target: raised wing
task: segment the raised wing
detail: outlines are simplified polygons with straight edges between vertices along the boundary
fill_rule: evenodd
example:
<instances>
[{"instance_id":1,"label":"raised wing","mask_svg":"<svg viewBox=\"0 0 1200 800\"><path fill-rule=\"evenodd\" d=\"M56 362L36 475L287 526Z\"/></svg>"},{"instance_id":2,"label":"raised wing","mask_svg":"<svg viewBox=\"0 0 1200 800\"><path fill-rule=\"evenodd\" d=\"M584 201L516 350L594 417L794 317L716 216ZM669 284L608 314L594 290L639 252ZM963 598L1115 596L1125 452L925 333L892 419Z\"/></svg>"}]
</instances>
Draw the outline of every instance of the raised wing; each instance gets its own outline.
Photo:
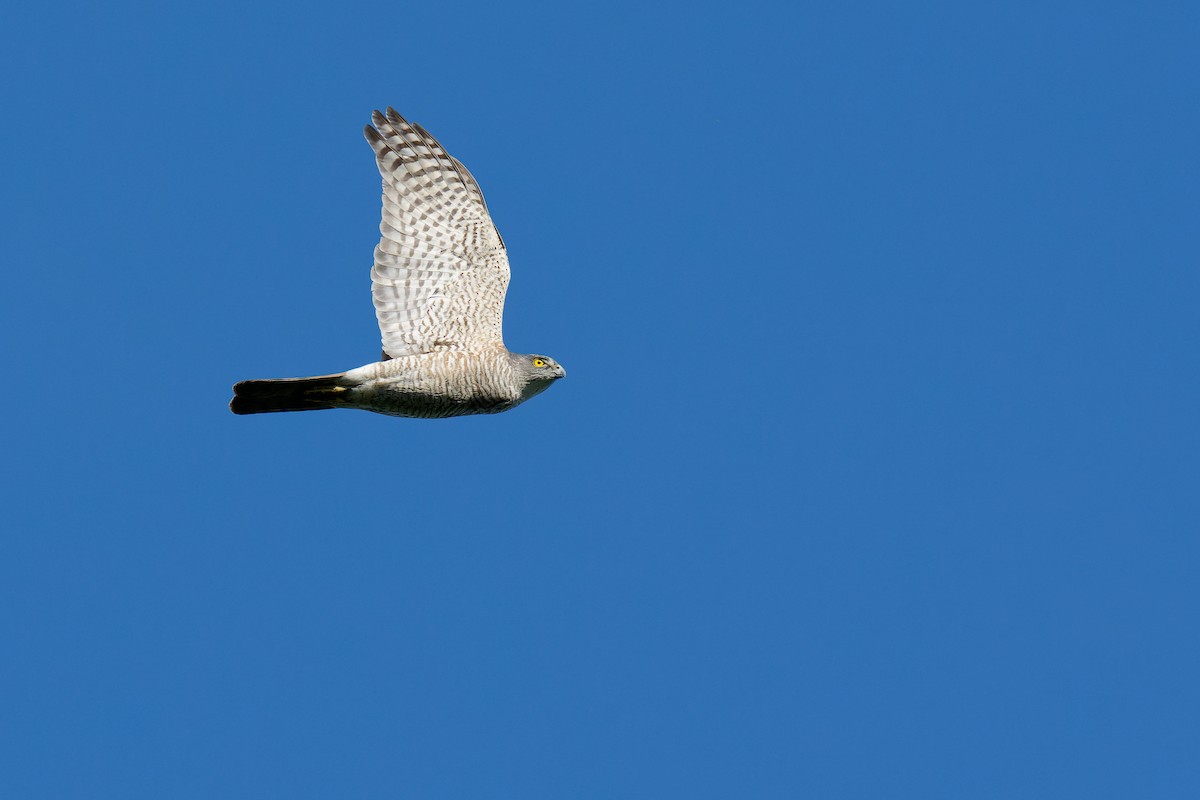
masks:
<instances>
[{"instance_id":1,"label":"raised wing","mask_svg":"<svg viewBox=\"0 0 1200 800\"><path fill-rule=\"evenodd\" d=\"M388 108L385 114L375 110L364 134L375 152L383 183L381 240L375 251L371 290L381 332L384 359L445 349L477 349L503 346L502 329L503 302L509 279L509 265L503 242L491 219L478 184L462 164L448 154L429 133Z\"/></svg>"}]
</instances>

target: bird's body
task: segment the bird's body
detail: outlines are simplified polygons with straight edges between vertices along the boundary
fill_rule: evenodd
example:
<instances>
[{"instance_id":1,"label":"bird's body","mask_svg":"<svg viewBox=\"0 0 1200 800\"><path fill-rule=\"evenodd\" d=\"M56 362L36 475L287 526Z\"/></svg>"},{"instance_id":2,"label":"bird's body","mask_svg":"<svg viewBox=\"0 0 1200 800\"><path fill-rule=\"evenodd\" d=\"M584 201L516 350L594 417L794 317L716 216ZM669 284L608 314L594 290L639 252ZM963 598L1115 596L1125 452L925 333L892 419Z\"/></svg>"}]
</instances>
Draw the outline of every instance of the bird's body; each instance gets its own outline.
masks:
<instances>
[{"instance_id":1,"label":"bird's body","mask_svg":"<svg viewBox=\"0 0 1200 800\"><path fill-rule=\"evenodd\" d=\"M354 407L394 416L432 418L505 412L544 390L566 373L548 356L511 353L502 342L501 325L509 272L506 248L490 218L479 187L464 167L419 126L409 123L389 108L385 115L375 111L365 133L375 152L384 188L381 236L372 273L372 292L383 343L383 360L341 373L307 378L240 381L230 408L238 414Z\"/></svg>"}]
</instances>

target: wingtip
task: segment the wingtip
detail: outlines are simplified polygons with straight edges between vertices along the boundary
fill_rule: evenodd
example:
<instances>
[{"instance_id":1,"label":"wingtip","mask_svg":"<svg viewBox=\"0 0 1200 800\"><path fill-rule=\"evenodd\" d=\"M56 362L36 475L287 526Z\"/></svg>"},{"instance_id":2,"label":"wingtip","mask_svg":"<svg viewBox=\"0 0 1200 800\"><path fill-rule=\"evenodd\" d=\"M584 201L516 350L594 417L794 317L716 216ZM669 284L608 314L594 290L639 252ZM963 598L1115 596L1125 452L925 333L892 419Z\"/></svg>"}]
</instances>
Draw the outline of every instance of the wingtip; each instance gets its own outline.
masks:
<instances>
[{"instance_id":1,"label":"wingtip","mask_svg":"<svg viewBox=\"0 0 1200 800\"><path fill-rule=\"evenodd\" d=\"M388 106L385 113L385 116L388 121L394 125L403 126L409 124L393 107Z\"/></svg>"},{"instance_id":2,"label":"wingtip","mask_svg":"<svg viewBox=\"0 0 1200 800\"><path fill-rule=\"evenodd\" d=\"M412 128L423 138L427 139L431 143L439 146L435 138L425 129L418 123L411 123Z\"/></svg>"}]
</instances>

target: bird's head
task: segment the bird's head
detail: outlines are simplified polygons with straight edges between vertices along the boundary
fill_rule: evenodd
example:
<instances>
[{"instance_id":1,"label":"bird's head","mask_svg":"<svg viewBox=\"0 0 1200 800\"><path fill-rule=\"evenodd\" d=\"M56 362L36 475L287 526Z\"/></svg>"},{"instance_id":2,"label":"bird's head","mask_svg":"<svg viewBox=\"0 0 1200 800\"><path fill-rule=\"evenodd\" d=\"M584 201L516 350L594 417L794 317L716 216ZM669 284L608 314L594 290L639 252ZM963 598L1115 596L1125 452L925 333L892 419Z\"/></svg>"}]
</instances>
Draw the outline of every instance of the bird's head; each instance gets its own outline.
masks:
<instances>
[{"instance_id":1,"label":"bird's head","mask_svg":"<svg viewBox=\"0 0 1200 800\"><path fill-rule=\"evenodd\" d=\"M565 376L565 369L553 359L547 356L538 354L512 354L512 363L517 374L524 382L523 401L545 390L556 380Z\"/></svg>"},{"instance_id":2,"label":"bird's head","mask_svg":"<svg viewBox=\"0 0 1200 800\"><path fill-rule=\"evenodd\" d=\"M515 356L514 361L518 371L528 381L548 382L565 377L565 369L553 359L548 356L536 354L521 354Z\"/></svg>"}]
</instances>

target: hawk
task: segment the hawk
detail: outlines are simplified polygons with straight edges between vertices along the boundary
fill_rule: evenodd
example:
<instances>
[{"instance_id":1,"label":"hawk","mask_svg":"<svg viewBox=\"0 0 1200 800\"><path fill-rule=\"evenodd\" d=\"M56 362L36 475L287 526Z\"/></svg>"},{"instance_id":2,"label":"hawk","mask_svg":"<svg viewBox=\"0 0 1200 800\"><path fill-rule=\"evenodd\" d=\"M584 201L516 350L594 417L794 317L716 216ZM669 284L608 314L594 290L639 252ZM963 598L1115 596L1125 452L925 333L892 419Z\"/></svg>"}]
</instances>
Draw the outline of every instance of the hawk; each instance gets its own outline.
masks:
<instances>
[{"instance_id":1,"label":"hawk","mask_svg":"<svg viewBox=\"0 0 1200 800\"><path fill-rule=\"evenodd\" d=\"M404 417L437 418L507 411L545 390L566 371L548 355L510 353L502 339L503 306L510 273L505 244L492 221L479 186L461 162L449 155L427 131L389 108L385 113L374 111L364 134L374 151L383 185L381 235L371 274L373 301L382 338L382 360L341 373L314 377L243 381L235 384L230 409L236 414L351 408Z\"/></svg>"}]
</instances>

